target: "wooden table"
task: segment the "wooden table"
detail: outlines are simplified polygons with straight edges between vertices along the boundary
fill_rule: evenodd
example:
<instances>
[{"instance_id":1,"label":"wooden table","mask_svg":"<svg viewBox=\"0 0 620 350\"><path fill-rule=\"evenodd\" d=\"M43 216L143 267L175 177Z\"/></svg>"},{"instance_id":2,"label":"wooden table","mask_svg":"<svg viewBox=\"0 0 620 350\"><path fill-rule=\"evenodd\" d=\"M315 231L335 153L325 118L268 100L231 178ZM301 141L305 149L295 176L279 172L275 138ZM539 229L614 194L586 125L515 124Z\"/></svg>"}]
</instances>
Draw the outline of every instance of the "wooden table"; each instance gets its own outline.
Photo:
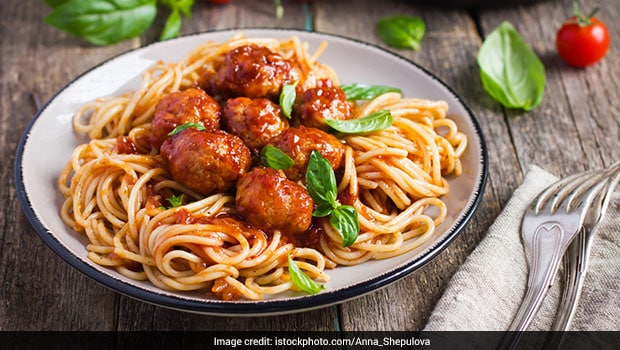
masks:
<instances>
[{"instance_id":1,"label":"wooden table","mask_svg":"<svg viewBox=\"0 0 620 350\"><path fill-rule=\"evenodd\" d=\"M599 168L620 159L620 22L620 3L616 0L582 1L584 10L599 2L603 8L599 16L605 20L612 36L612 46L604 61L587 69L569 68L557 55L554 43L556 30L571 11L571 0L548 1L526 6L475 10L416 6L413 1L382 0L316 1L310 5L284 0L285 14L281 20L275 19L271 0L232 0L229 5L216 6L197 0L192 18L184 20L182 33L237 27L280 27L312 30L343 35L385 47L378 37L374 25L383 15L408 14L423 18L428 27L420 52L390 49L425 67L447 83L465 100L479 120L488 144L490 167L489 179L482 203L467 228L449 248L420 270L383 289L342 304L300 314L255 318L214 317L181 312L150 305L118 294L92 281L65 263L48 248L30 226L19 205L13 177L16 146L22 133L40 105L71 80L91 67L119 53L156 41L163 24L162 18L142 37L106 47L95 47L46 25L42 18L51 11L42 0L2 0L0 5L0 150L2 159L0 197L1 206L0 225L0 330L317 330L419 330L423 327L451 277L484 236L487 230L521 181L529 165L536 164L559 176L588 168ZM547 83L543 104L531 112L504 109L485 93L480 82L476 56L484 37L504 20L510 21L541 58L546 67ZM399 309L387 301L399 299Z\"/></svg>"}]
</instances>

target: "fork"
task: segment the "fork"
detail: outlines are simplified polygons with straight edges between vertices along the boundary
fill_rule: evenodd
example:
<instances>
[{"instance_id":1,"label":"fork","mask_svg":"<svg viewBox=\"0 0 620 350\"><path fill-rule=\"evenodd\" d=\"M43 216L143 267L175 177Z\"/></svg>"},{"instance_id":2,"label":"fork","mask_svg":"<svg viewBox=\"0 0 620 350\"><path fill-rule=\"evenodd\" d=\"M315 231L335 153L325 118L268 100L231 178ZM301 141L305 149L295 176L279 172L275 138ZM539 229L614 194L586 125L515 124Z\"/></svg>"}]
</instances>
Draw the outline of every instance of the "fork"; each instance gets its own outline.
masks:
<instances>
[{"instance_id":1,"label":"fork","mask_svg":"<svg viewBox=\"0 0 620 350\"><path fill-rule=\"evenodd\" d=\"M610 201L613 193L620 180L620 160L610 166L603 172L607 179L605 187L600 196L596 199L601 203L597 205L593 205L591 209L587 214L582 227L578 235L569 246L563 260L564 264L564 271L565 285L556 317L551 329L555 331L551 339L546 341L545 346L546 349L557 349L561 344L565 332L569 329L578 304L585 277L593 237L595 236L600 223L603 219Z\"/></svg>"},{"instance_id":2,"label":"fork","mask_svg":"<svg viewBox=\"0 0 620 350\"><path fill-rule=\"evenodd\" d=\"M514 348L518 342L522 334L528 327L539 308L558 270L562 257L582 226L588 210L600 194L605 185L603 181L605 174L599 171L588 171L570 176L556 182L539 194L524 214L521 225L522 239L529 270L527 289L524 299L509 328L509 333L502 341L500 348Z\"/></svg>"}]
</instances>

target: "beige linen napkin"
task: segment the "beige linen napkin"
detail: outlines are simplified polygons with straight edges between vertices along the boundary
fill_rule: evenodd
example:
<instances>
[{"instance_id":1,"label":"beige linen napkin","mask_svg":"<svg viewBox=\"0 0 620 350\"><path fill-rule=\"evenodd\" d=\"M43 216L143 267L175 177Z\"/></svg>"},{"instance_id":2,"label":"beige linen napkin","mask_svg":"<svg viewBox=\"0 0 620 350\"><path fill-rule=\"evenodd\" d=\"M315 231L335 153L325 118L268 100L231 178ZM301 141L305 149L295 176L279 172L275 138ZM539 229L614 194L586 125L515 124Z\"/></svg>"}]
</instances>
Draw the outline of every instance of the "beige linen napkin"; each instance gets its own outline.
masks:
<instances>
[{"instance_id":1,"label":"beige linen napkin","mask_svg":"<svg viewBox=\"0 0 620 350\"><path fill-rule=\"evenodd\" d=\"M509 326L524 296L528 269L520 236L521 217L528 205L540 191L557 179L537 166L532 166L521 184L491 227L484 238L452 278L444 294L439 300L430 317L424 331L505 331ZM580 301L570 330L591 331L620 331L620 185L613 196L606 215L594 239L586 277ZM562 285L561 270L529 329L533 331L545 331L550 330L558 303Z\"/></svg>"}]
</instances>

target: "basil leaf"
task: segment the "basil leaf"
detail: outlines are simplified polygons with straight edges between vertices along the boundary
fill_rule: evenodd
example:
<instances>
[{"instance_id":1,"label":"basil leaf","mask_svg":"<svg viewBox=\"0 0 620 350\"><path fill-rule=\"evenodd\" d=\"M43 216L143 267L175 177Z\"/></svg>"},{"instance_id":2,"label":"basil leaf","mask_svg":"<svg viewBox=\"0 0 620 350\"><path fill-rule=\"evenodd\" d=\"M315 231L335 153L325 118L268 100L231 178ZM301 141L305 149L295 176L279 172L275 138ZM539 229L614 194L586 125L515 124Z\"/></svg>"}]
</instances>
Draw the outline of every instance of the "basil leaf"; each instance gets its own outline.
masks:
<instances>
[{"instance_id":1,"label":"basil leaf","mask_svg":"<svg viewBox=\"0 0 620 350\"><path fill-rule=\"evenodd\" d=\"M335 175L330 163L326 159L322 157L318 151L312 151L309 161L306 173L306 185L308 192L315 202L321 208L321 212L324 211L325 206L330 206L332 209L336 207L337 189Z\"/></svg>"},{"instance_id":2,"label":"basil leaf","mask_svg":"<svg viewBox=\"0 0 620 350\"><path fill-rule=\"evenodd\" d=\"M346 95L348 100L371 100L385 93L389 92L393 92L402 93L401 89L392 87L377 85L369 85L358 83L352 83L354 84L341 85L340 87Z\"/></svg>"},{"instance_id":3,"label":"basil leaf","mask_svg":"<svg viewBox=\"0 0 620 350\"><path fill-rule=\"evenodd\" d=\"M160 0L161 4L162 4L171 8L172 11L176 10L183 14L187 17L191 17L191 9L194 4L194 0Z\"/></svg>"},{"instance_id":4,"label":"basil leaf","mask_svg":"<svg viewBox=\"0 0 620 350\"><path fill-rule=\"evenodd\" d=\"M44 18L46 23L77 37L84 39L95 45L107 45L141 35L150 27L157 14L157 0L151 0L69 0L54 8L52 12Z\"/></svg>"},{"instance_id":5,"label":"basil leaf","mask_svg":"<svg viewBox=\"0 0 620 350\"><path fill-rule=\"evenodd\" d=\"M160 35L160 40L164 40L174 38L178 36L181 30L182 22L181 13L187 17L191 17L191 9L194 4L194 0L161 0L161 3L171 8L171 12L167 19L161 34Z\"/></svg>"},{"instance_id":6,"label":"basil leaf","mask_svg":"<svg viewBox=\"0 0 620 350\"><path fill-rule=\"evenodd\" d=\"M324 285L320 284L313 280L301 270L288 254L288 268L293 284L302 291L312 294L316 294L322 289L324 288Z\"/></svg>"},{"instance_id":7,"label":"basil leaf","mask_svg":"<svg viewBox=\"0 0 620 350\"><path fill-rule=\"evenodd\" d=\"M171 12L166 21L163 29L159 39L161 40L165 40L177 37L179 34L181 29L182 23L181 15L179 11L175 9Z\"/></svg>"},{"instance_id":8,"label":"basil leaf","mask_svg":"<svg viewBox=\"0 0 620 350\"><path fill-rule=\"evenodd\" d=\"M284 152L278 148L274 146L270 145L266 145L261 149L260 156L262 164L277 170L287 169L294 165L294 160Z\"/></svg>"},{"instance_id":9,"label":"basil leaf","mask_svg":"<svg viewBox=\"0 0 620 350\"><path fill-rule=\"evenodd\" d=\"M183 202L183 194L181 194L178 196L173 195L165 199L170 204L169 208L174 208L182 206Z\"/></svg>"},{"instance_id":10,"label":"basil leaf","mask_svg":"<svg viewBox=\"0 0 620 350\"><path fill-rule=\"evenodd\" d=\"M330 215L334 209L335 205L335 204L327 202L323 202L319 204L318 204L317 208L313 211L312 216L315 217L324 217Z\"/></svg>"},{"instance_id":11,"label":"basil leaf","mask_svg":"<svg viewBox=\"0 0 620 350\"><path fill-rule=\"evenodd\" d=\"M415 51L419 50L421 41L425 33L425 23L420 17L408 16L403 15L401 16L386 17L378 20L376 27L379 37L388 45L397 48L410 48Z\"/></svg>"},{"instance_id":12,"label":"basil leaf","mask_svg":"<svg viewBox=\"0 0 620 350\"><path fill-rule=\"evenodd\" d=\"M329 215L329 220L332 225L341 235L344 247L352 245L357 238L360 229L357 211L352 206L346 205L340 205L336 202L337 192L336 181L334 172L329 162L316 151L312 151L310 158L306 175L306 187L308 192L315 202L317 206L312 215L315 217L323 217Z\"/></svg>"},{"instance_id":13,"label":"basil leaf","mask_svg":"<svg viewBox=\"0 0 620 350\"><path fill-rule=\"evenodd\" d=\"M347 247L355 243L360 230L358 214L354 207L349 205L340 205L333 210L330 216L330 222L335 229L340 233L343 241L343 247Z\"/></svg>"},{"instance_id":14,"label":"basil leaf","mask_svg":"<svg viewBox=\"0 0 620 350\"><path fill-rule=\"evenodd\" d=\"M298 80L293 83L289 84L285 84L282 89L279 99L279 103L283 114L289 119L291 119L292 108L296 98L296 87L299 82Z\"/></svg>"},{"instance_id":15,"label":"basil leaf","mask_svg":"<svg viewBox=\"0 0 620 350\"><path fill-rule=\"evenodd\" d=\"M389 110L381 110L361 118L345 120L324 119L325 123L334 129L342 133L353 134L368 133L385 129L392 125L393 121L393 117Z\"/></svg>"},{"instance_id":16,"label":"basil leaf","mask_svg":"<svg viewBox=\"0 0 620 350\"><path fill-rule=\"evenodd\" d=\"M477 57L482 83L488 94L504 106L510 108L521 108L527 111L534 109L542 102L546 80L544 65L532 49L522 38L512 25L508 22L504 22L490 33L481 46Z\"/></svg>"},{"instance_id":17,"label":"basil leaf","mask_svg":"<svg viewBox=\"0 0 620 350\"><path fill-rule=\"evenodd\" d=\"M191 122L189 123L185 123L180 125L176 127L169 133L168 132L168 136L172 136L177 134L185 130L190 128L194 128L200 131L203 131L207 129L203 125L198 123Z\"/></svg>"}]
</instances>

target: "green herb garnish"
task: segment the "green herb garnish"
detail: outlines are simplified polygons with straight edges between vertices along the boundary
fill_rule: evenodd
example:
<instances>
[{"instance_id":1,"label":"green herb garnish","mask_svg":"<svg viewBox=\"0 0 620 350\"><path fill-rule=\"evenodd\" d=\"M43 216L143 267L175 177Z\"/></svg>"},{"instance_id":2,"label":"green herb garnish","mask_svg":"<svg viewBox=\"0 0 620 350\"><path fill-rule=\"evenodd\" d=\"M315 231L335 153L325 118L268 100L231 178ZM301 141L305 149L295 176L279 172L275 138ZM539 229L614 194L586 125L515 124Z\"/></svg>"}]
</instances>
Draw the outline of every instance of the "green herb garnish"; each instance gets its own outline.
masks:
<instances>
[{"instance_id":1,"label":"green herb garnish","mask_svg":"<svg viewBox=\"0 0 620 350\"><path fill-rule=\"evenodd\" d=\"M169 208L174 208L179 207L183 205L183 194L181 194L177 196L173 195L165 199L167 200L170 205Z\"/></svg>"},{"instance_id":2,"label":"green herb garnish","mask_svg":"<svg viewBox=\"0 0 620 350\"><path fill-rule=\"evenodd\" d=\"M207 129L203 125L198 123L191 122L189 123L185 123L180 125L176 127L170 132L169 131L168 136L172 136L177 134L185 130L190 128L194 128L200 131L203 131Z\"/></svg>"},{"instance_id":3,"label":"green herb garnish","mask_svg":"<svg viewBox=\"0 0 620 350\"><path fill-rule=\"evenodd\" d=\"M320 284L313 280L298 267L289 254L288 257L288 268L293 284L302 291L312 294L316 294L317 293L324 288L324 285Z\"/></svg>"},{"instance_id":4,"label":"green herb garnish","mask_svg":"<svg viewBox=\"0 0 620 350\"><path fill-rule=\"evenodd\" d=\"M419 17L401 15L403 16L383 17L377 22L376 27L379 37L389 46L397 48L409 48L415 51L420 50L420 43L425 33L425 22Z\"/></svg>"},{"instance_id":5,"label":"green herb garnish","mask_svg":"<svg viewBox=\"0 0 620 350\"><path fill-rule=\"evenodd\" d=\"M289 119L291 119L292 108L296 98L296 87L299 82L300 81L296 81L290 84L285 84L282 89L279 99L279 103L283 114Z\"/></svg>"},{"instance_id":6,"label":"green herb garnish","mask_svg":"<svg viewBox=\"0 0 620 350\"><path fill-rule=\"evenodd\" d=\"M368 133L385 129L392 125L393 121L393 117L389 110L381 110L361 118L345 120L324 119L325 123L338 132L350 134L357 134Z\"/></svg>"},{"instance_id":7,"label":"green herb garnish","mask_svg":"<svg viewBox=\"0 0 620 350\"><path fill-rule=\"evenodd\" d=\"M535 108L542 102L546 79L544 65L532 49L522 38L512 25L508 22L504 22L494 30L493 30L485 40L478 53L477 59L480 70L482 84L489 95L504 106L510 108L519 108L529 111Z\"/></svg>"},{"instance_id":8,"label":"green herb garnish","mask_svg":"<svg viewBox=\"0 0 620 350\"><path fill-rule=\"evenodd\" d=\"M352 206L340 205L337 201L337 188L335 174L328 161L320 155L319 151L312 151L306 173L306 185L308 192L315 202L317 206L312 215L316 217L324 217L329 215L329 220L332 225L340 234L342 238L344 248L354 244L358 236L360 229L358 215L357 211Z\"/></svg>"},{"instance_id":9,"label":"green herb garnish","mask_svg":"<svg viewBox=\"0 0 620 350\"><path fill-rule=\"evenodd\" d=\"M371 100L385 93L389 92L393 92L402 93L401 89L387 86L375 85L369 85L358 83L342 85L340 87L346 95L348 100Z\"/></svg>"},{"instance_id":10,"label":"green herb garnish","mask_svg":"<svg viewBox=\"0 0 620 350\"><path fill-rule=\"evenodd\" d=\"M169 204L169 206L160 206L159 209L164 210L179 207L183 205L183 194L181 194L177 196L175 195L171 195L170 197L166 198L166 200Z\"/></svg>"},{"instance_id":11,"label":"green herb garnish","mask_svg":"<svg viewBox=\"0 0 620 350\"><path fill-rule=\"evenodd\" d=\"M53 8L52 12L44 18L46 23L72 35L85 40L95 45L108 45L141 35L154 23L158 9L158 0L46 0L47 4ZM181 14L190 17L194 0L160 0L159 3L170 8L170 14L165 23L160 39L166 39L178 36L181 28Z\"/></svg>"},{"instance_id":12,"label":"green herb garnish","mask_svg":"<svg viewBox=\"0 0 620 350\"><path fill-rule=\"evenodd\" d=\"M329 215L333 209L337 206L337 190L335 174L329 162L317 151L312 151L310 157L305 177L306 181L306 186L309 193L318 206L312 216L321 217Z\"/></svg>"},{"instance_id":13,"label":"green herb garnish","mask_svg":"<svg viewBox=\"0 0 620 350\"><path fill-rule=\"evenodd\" d=\"M169 15L166 21L163 29L159 39L164 40L174 38L178 36L181 30L182 24L182 19L181 15L184 15L189 18L191 17L191 9L194 4L194 0L160 0L161 4L168 6L171 10Z\"/></svg>"},{"instance_id":14,"label":"green herb garnish","mask_svg":"<svg viewBox=\"0 0 620 350\"><path fill-rule=\"evenodd\" d=\"M341 233L343 241L343 246L346 247L355 243L360 230L358 214L355 208L349 205L338 205L332 212L330 216L330 222L337 231Z\"/></svg>"},{"instance_id":15,"label":"green herb garnish","mask_svg":"<svg viewBox=\"0 0 620 350\"><path fill-rule=\"evenodd\" d=\"M278 170L288 169L294 165L294 160L284 152L278 148L274 146L270 145L265 145L261 150L260 155L261 163L264 165L272 168Z\"/></svg>"}]
</instances>

